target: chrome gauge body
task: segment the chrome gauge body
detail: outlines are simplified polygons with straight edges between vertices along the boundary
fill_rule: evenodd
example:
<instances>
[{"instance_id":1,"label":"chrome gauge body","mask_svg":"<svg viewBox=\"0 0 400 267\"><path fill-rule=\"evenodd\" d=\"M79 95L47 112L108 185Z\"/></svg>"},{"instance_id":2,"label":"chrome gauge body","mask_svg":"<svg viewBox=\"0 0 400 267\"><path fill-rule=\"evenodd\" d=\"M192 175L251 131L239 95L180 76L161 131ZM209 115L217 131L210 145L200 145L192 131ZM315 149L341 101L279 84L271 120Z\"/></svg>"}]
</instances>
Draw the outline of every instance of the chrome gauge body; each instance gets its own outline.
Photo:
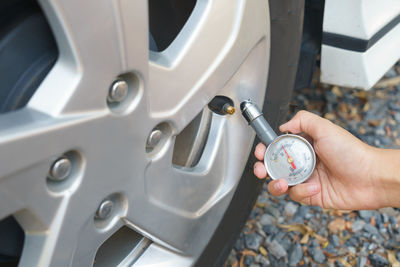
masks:
<instances>
[{"instance_id":1,"label":"chrome gauge body","mask_svg":"<svg viewBox=\"0 0 400 267\"><path fill-rule=\"evenodd\" d=\"M307 140L300 136L291 134L285 134L280 136L279 136L268 146L265 154L264 161L269 176L273 179L283 178L287 180L289 186L295 185L303 182L309 178L314 170L316 162L316 158L314 150L310 143Z\"/></svg>"}]
</instances>

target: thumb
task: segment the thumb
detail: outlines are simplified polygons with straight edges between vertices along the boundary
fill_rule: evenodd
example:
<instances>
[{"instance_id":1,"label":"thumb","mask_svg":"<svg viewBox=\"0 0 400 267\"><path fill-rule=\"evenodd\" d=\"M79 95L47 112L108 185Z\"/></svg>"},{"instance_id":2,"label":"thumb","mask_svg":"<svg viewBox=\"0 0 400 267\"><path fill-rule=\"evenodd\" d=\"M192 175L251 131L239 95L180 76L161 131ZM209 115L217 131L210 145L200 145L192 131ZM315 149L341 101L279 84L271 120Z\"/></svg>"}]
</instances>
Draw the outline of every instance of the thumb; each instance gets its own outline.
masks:
<instances>
[{"instance_id":1,"label":"thumb","mask_svg":"<svg viewBox=\"0 0 400 267\"><path fill-rule=\"evenodd\" d=\"M324 133L324 131L326 135L326 130L331 126L331 122L316 115L310 112L302 110L297 113L291 120L280 126L280 132L290 132L296 134L303 132L311 136L314 140L320 138Z\"/></svg>"}]
</instances>

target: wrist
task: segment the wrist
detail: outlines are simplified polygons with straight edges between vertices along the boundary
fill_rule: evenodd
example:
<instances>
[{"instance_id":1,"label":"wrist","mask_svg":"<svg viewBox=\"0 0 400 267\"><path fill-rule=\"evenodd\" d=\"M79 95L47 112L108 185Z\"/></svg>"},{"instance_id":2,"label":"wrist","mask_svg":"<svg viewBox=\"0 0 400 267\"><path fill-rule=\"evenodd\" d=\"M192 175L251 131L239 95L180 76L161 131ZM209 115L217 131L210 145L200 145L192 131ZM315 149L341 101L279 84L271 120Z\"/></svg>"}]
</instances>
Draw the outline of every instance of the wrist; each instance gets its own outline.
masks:
<instances>
[{"instance_id":1,"label":"wrist","mask_svg":"<svg viewBox=\"0 0 400 267\"><path fill-rule=\"evenodd\" d=\"M372 147L371 148L373 155L372 169L371 171L372 175L371 178L375 181L374 185L376 193L379 198L379 207L400 207L400 151L391 149L380 149Z\"/></svg>"}]
</instances>

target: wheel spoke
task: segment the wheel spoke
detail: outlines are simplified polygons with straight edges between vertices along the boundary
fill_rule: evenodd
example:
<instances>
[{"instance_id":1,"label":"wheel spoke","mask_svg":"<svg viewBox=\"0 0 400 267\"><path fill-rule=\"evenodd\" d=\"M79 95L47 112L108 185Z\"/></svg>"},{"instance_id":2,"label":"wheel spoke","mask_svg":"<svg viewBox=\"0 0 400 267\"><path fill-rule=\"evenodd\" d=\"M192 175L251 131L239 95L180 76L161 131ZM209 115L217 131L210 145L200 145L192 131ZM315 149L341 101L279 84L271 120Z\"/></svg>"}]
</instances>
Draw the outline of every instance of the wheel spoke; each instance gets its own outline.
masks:
<instances>
[{"instance_id":1,"label":"wheel spoke","mask_svg":"<svg viewBox=\"0 0 400 267\"><path fill-rule=\"evenodd\" d=\"M111 2L107 0L91 1L85 1L73 0L69 1L49 0L42 0L41 3L55 35L60 52L60 56L54 68L42 84L31 101L30 106L47 113L56 114L62 111L90 110L105 108L108 91L111 83L118 75L132 71L145 79L147 75L148 57L148 32L147 5L145 1L132 1L124 0Z\"/></svg>"},{"instance_id":2,"label":"wheel spoke","mask_svg":"<svg viewBox=\"0 0 400 267\"><path fill-rule=\"evenodd\" d=\"M269 27L266 13L268 9L266 2L256 1L241 2L226 0L224 1L211 1L206 3L199 1L187 23L184 28L184 33L178 36L171 46L161 53L151 52L150 56L149 85L149 97L152 116L171 120L175 122L178 130L182 130L222 88L238 69L246 57L259 41L265 38ZM251 28L258 24L259 27ZM265 7L260 9L260 5Z\"/></svg>"}]
</instances>

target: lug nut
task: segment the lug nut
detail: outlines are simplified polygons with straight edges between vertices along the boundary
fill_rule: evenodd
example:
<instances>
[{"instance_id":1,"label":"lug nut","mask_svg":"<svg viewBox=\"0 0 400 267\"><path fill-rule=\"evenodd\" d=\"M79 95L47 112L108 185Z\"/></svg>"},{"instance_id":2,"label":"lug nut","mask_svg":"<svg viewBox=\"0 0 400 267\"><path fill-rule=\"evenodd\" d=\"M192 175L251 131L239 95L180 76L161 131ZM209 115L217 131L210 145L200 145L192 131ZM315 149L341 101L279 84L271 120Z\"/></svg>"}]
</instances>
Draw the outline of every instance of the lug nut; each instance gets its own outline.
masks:
<instances>
[{"instance_id":1,"label":"lug nut","mask_svg":"<svg viewBox=\"0 0 400 267\"><path fill-rule=\"evenodd\" d=\"M48 176L51 180L60 181L64 180L65 179L70 175L72 167L71 161L66 157L61 157L55 161L52 165L49 171Z\"/></svg>"},{"instance_id":2,"label":"lug nut","mask_svg":"<svg viewBox=\"0 0 400 267\"><path fill-rule=\"evenodd\" d=\"M128 85L126 81L122 80L117 80L115 81L114 81L110 88L109 92L108 99L110 102L120 102L124 100L127 96L128 92Z\"/></svg>"},{"instance_id":3,"label":"lug nut","mask_svg":"<svg viewBox=\"0 0 400 267\"><path fill-rule=\"evenodd\" d=\"M146 147L146 149L150 150L154 149L155 146L159 143L161 139L163 134L161 130L157 129L154 129L150 134L147 140Z\"/></svg>"},{"instance_id":4,"label":"lug nut","mask_svg":"<svg viewBox=\"0 0 400 267\"><path fill-rule=\"evenodd\" d=\"M103 220L109 218L112 213L112 212L114 205L113 201L112 201L108 199L102 202L98 208L98 209L95 216L97 219L101 219Z\"/></svg>"}]
</instances>

